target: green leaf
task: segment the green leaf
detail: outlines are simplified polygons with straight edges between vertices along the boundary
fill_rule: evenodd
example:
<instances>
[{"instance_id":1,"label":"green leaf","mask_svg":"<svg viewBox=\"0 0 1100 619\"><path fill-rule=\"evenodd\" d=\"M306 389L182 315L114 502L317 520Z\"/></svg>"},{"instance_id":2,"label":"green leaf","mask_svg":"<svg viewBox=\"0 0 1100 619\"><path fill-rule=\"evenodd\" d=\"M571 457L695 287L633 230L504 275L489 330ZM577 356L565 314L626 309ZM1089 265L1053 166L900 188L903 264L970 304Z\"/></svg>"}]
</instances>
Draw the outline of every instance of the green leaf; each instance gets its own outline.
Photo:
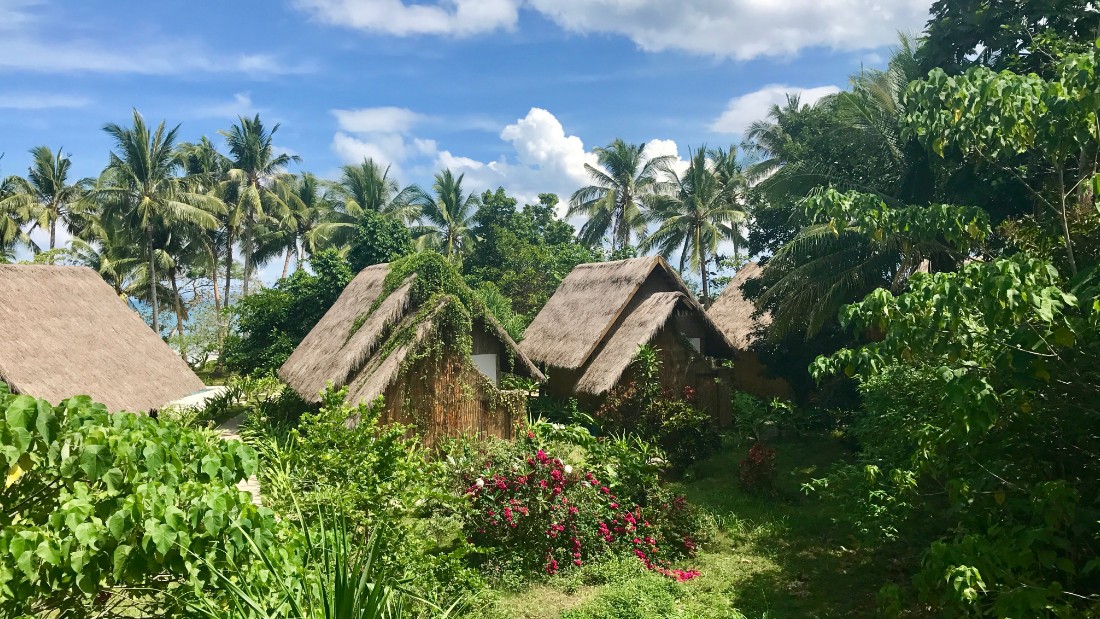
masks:
<instances>
[{"instance_id":1,"label":"green leaf","mask_svg":"<svg viewBox=\"0 0 1100 619\"><path fill-rule=\"evenodd\" d=\"M117 496L122 493L124 480L122 469L115 467L108 470L103 476L102 480L105 484L107 489L108 496Z\"/></svg>"},{"instance_id":2,"label":"green leaf","mask_svg":"<svg viewBox=\"0 0 1100 619\"><path fill-rule=\"evenodd\" d=\"M80 467L90 480L99 480L107 471L111 463L111 455L107 445L97 444L85 446L80 459Z\"/></svg>"}]
</instances>

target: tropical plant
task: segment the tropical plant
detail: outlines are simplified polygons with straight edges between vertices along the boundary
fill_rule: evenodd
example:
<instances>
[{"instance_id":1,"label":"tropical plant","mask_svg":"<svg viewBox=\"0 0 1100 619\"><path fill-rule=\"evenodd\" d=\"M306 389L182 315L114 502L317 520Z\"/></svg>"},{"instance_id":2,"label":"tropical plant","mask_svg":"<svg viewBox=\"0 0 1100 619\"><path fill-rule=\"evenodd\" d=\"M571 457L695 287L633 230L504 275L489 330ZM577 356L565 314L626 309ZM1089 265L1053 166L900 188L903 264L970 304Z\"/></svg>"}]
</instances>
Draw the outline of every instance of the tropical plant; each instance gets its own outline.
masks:
<instances>
[{"instance_id":1,"label":"tropical plant","mask_svg":"<svg viewBox=\"0 0 1100 619\"><path fill-rule=\"evenodd\" d=\"M834 320L840 308L881 287L900 292L913 272L929 268L940 270L957 266L991 234L988 213L977 208L945 205L893 207L873 195L829 189L804 201L803 216L813 223L800 231L766 263L762 277L769 285L758 301L773 313L771 333L777 336L803 329L809 337L815 334L828 322Z\"/></svg>"},{"instance_id":2,"label":"tropical plant","mask_svg":"<svg viewBox=\"0 0 1100 619\"><path fill-rule=\"evenodd\" d=\"M227 193L234 203L235 210L228 229L230 236L227 242L227 285L230 275L232 245L239 228L244 259L242 294L247 297L250 278L255 267L252 255L256 252L257 226L270 219L279 220L288 217L291 210L284 198L294 193L285 189L286 177L282 174L288 164L300 161L300 156L274 152L273 137L281 125L276 124L268 131L257 113L252 119L243 117L227 131L220 132L226 139L232 167L227 173L228 182Z\"/></svg>"},{"instance_id":3,"label":"tropical plant","mask_svg":"<svg viewBox=\"0 0 1100 619\"><path fill-rule=\"evenodd\" d=\"M413 227L411 231L419 249L435 250L452 260L460 262L465 253L469 251L474 240L472 216L480 201L477 195L465 193L462 187L464 173L456 177L448 168L435 175L432 194L418 189L413 192L412 204L419 210L419 224Z\"/></svg>"},{"instance_id":4,"label":"tropical plant","mask_svg":"<svg viewBox=\"0 0 1100 619\"><path fill-rule=\"evenodd\" d=\"M83 211L81 201L92 179L82 179L70 184L69 174L72 160L59 149L55 154L46 145L31 149L32 161L26 178L14 176L4 181L9 188L9 194L0 197L0 211L22 211L30 221L30 229L43 228L49 231L49 250L55 249L58 223L62 225L73 235L83 227Z\"/></svg>"},{"instance_id":5,"label":"tropical plant","mask_svg":"<svg viewBox=\"0 0 1100 619\"><path fill-rule=\"evenodd\" d=\"M188 226L211 229L218 226L217 215L224 212L224 203L208 194L193 191L183 179L176 175L179 165L173 148L179 126L166 131L164 121L151 133L141 114L134 110L132 127L126 128L114 123L106 124L104 129L115 143L104 178L95 188L95 197L102 203L105 215L143 232L146 248L147 280L153 329L159 333L159 304L156 286L160 280L156 268L156 235Z\"/></svg>"},{"instance_id":6,"label":"tropical plant","mask_svg":"<svg viewBox=\"0 0 1100 619\"><path fill-rule=\"evenodd\" d=\"M628 144L617 138L607 146L594 149L600 168L585 163L585 168L593 184L578 190L570 197L568 216L581 215L589 218L580 230L579 239L588 246L599 246L606 237L610 237L612 251L620 250L630 245L632 235L643 233L646 222L642 214L648 200L666 190L667 186L659 178L662 167L670 164L675 158L670 155L646 157L645 145Z\"/></svg>"},{"instance_id":7,"label":"tropical plant","mask_svg":"<svg viewBox=\"0 0 1100 619\"><path fill-rule=\"evenodd\" d=\"M638 245L643 253L654 249L667 258L679 252L679 268L682 273L688 264L700 275L702 300L709 299L708 263L717 253L719 244L724 241L733 241L739 237L735 226L747 219L747 214L729 194L737 189L735 176L731 173L728 154L720 161L725 167L722 179L715 172L715 162L709 158L706 148L702 147L693 152L687 170L681 175L669 163L661 164L660 169L671 178L674 188L670 194L653 197L649 218L660 226Z\"/></svg>"},{"instance_id":8,"label":"tropical plant","mask_svg":"<svg viewBox=\"0 0 1100 619\"><path fill-rule=\"evenodd\" d=\"M277 523L271 511L257 507L234 485L256 471L256 453L240 442L224 442L204 432L129 413L112 413L86 396L70 398L55 406L27 395L14 395L0 382L0 469L7 473L0 494L0 616L129 617L179 612L181 603L176 594L187 589L216 593L215 570L232 564L249 565L250 548L241 532L263 546L274 540Z\"/></svg>"}]
</instances>

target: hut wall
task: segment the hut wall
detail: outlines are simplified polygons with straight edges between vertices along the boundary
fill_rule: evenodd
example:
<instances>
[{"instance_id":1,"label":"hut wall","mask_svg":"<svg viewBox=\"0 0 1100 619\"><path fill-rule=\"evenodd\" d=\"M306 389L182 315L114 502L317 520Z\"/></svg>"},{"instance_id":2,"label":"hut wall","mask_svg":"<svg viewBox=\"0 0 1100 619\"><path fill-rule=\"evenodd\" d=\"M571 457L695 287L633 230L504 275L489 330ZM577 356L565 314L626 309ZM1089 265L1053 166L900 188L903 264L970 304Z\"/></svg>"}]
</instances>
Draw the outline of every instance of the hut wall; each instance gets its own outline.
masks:
<instances>
[{"instance_id":1,"label":"hut wall","mask_svg":"<svg viewBox=\"0 0 1100 619\"><path fill-rule=\"evenodd\" d=\"M403 423L415 427L422 436L426 445L432 445L441 437L468 434L481 434L506 439L512 438L515 426L522 418L526 396L523 392L501 391L489 384L485 376L459 355L447 353L440 358L427 357L412 364L400 378L386 390L384 397L386 404L383 421Z\"/></svg>"},{"instance_id":2,"label":"hut wall","mask_svg":"<svg viewBox=\"0 0 1100 619\"><path fill-rule=\"evenodd\" d=\"M761 398L770 399L776 397L789 400L793 399L794 395L793 390L788 382L781 378L768 377L768 370L757 354L751 351L739 351L734 363L731 382L733 389L751 394Z\"/></svg>"}]
</instances>

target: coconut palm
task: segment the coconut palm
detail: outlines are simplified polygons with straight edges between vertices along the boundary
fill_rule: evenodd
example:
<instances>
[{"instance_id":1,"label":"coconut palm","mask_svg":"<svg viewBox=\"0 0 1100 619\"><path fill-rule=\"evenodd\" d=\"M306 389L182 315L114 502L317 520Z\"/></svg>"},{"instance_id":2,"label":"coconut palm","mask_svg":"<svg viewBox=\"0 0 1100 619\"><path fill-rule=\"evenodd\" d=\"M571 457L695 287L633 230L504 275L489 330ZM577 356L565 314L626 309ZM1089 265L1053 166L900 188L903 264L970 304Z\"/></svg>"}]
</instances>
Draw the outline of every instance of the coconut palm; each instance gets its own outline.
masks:
<instances>
[{"instance_id":1,"label":"coconut palm","mask_svg":"<svg viewBox=\"0 0 1100 619\"><path fill-rule=\"evenodd\" d=\"M682 272L688 264L700 274L702 297L705 301L709 295L707 263L717 252L720 242L734 239L737 235L733 225L744 221L748 217L729 194L735 186L723 184L714 170L714 164L704 146L693 152L689 166L681 176L670 164L663 164L661 170L672 179L676 191L670 195L657 197L653 202L650 219L658 223L658 229L642 241L638 249L644 251L656 250L667 258L679 252L679 267Z\"/></svg>"},{"instance_id":2,"label":"coconut palm","mask_svg":"<svg viewBox=\"0 0 1100 619\"><path fill-rule=\"evenodd\" d=\"M110 123L103 129L115 141L115 149L111 152L105 180L96 190L96 199L102 202L105 216L116 217L126 225L143 232L148 269L146 274L154 331L159 332L158 273L156 265L157 235L162 232L170 233L185 226L211 229L218 225L217 215L225 211L220 201L206 194L190 191L183 178L176 176L180 166L174 149L178 126L166 131L163 120L152 132L140 114L134 109L131 128Z\"/></svg>"},{"instance_id":3,"label":"coconut palm","mask_svg":"<svg viewBox=\"0 0 1100 619\"><path fill-rule=\"evenodd\" d=\"M229 231L236 228L238 224L237 211L226 204L225 198L227 177L232 164L228 157L218 151L216 146L205 136L195 143L181 143L177 149L177 155L184 170L192 191L205 193L222 201L226 211L220 216L221 222L217 228L204 231L204 236L200 239L206 254L203 261L212 283L214 305L215 313L220 312L222 295L219 290L218 275L219 257L224 254L227 258L226 263L225 297L227 305L230 293L232 262L232 247L229 241Z\"/></svg>"},{"instance_id":4,"label":"coconut palm","mask_svg":"<svg viewBox=\"0 0 1100 619\"><path fill-rule=\"evenodd\" d=\"M289 208L281 196L287 194L278 187L283 183L283 173L288 164L300 161L300 157L283 153L275 154L273 144L273 137L281 125L277 124L268 130L257 114L252 118L240 117L239 122L226 131L219 132L226 138L233 166L228 172L228 178L234 198L233 202L236 212L244 257L244 269L242 294L248 295L249 280L254 267L252 257L255 247L256 227L268 218L281 219L287 217ZM229 231L234 236L236 226L230 226ZM228 244L231 248L234 239L230 237Z\"/></svg>"},{"instance_id":5,"label":"coconut palm","mask_svg":"<svg viewBox=\"0 0 1100 619\"><path fill-rule=\"evenodd\" d=\"M335 209L336 202L325 188L324 183L311 173L304 173L299 176L287 175L280 187L284 193L281 197L288 207L284 218L263 227L263 232L257 243L256 263L261 264L278 255L285 255L281 278L287 276L291 259L294 258L297 269L301 269L304 255L312 255L327 246L320 227L323 223L331 220Z\"/></svg>"},{"instance_id":6,"label":"coconut palm","mask_svg":"<svg viewBox=\"0 0 1100 619\"><path fill-rule=\"evenodd\" d=\"M473 214L480 202L476 195L464 193L462 186L464 175L455 176L448 168L435 175L432 195L417 188L412 202L420 213L419 223L410 230L420 250L429 249L438 251L448 258L459 261L475 240Z\"/></svg>"},{"instance_id":7,"label":"coconut palm","mask_svg":"<svg viewBox=\"0 0 1100 619\"><path fill-rule=\"evenodd\" d=\"M383 168L371 159L366 159L359 165L342 165L340 181L334 186L334 192L344 200L346 213L357 215L365 210L370 210L389 215L408 223L414 221L418 214L413 203L417 189L414 184L401 189L395 178L389 177L390 167Z\"/></svg>"},{"instance_id":8,"label":"coconut palm","mask_svg":"<svg viewBox=\"0 0 1100 619\"><path fill-rule=\"evenodd\" d=\"M647 158L644 145L628 144L617 138L607 146L594 149L600 168L585 163L585 168L593 184L574 192L570 200L568 216L581 215L589 219L580 229L579 239L588 246L598 246L605 237L610 236L612 251L630 246L632 233L643 233L646 223L642 210L645 202L666 189L659 177L659 171L675 159L670 155Z\"/></svg>"},{"instance_id":9,"label":"coconut palm","mask_svg":"<svg viewBox=\"0 0 1100 619\"><path fill-rule=\"evenodd\" d=\"M29 216L29 212L22 201L7 201L16 191L15 182L12 176L0 182L0 264L15 261L15 250L21 246L37 250L25 229Z\"/></svg>"},{"instance_id":10,"label":"coconut palm","mask_svg":"<svg viewBox=\"0 0 1100 619\"><path fill-rule=\"evenodd\" d=\"M0 209L19 209L28 214L32 231L37 228L49 229L49 250L56 249L57 224L62 224L72 234L81 229L83 218L80 207L82 197L91 181L85 178L70 184L69 177L72 162L59 148L56 153L46 146L40 146L31 150L32 162L26 178L15 176L8 179L12 193L0 201Z\"/></svg>"}]
</instances>

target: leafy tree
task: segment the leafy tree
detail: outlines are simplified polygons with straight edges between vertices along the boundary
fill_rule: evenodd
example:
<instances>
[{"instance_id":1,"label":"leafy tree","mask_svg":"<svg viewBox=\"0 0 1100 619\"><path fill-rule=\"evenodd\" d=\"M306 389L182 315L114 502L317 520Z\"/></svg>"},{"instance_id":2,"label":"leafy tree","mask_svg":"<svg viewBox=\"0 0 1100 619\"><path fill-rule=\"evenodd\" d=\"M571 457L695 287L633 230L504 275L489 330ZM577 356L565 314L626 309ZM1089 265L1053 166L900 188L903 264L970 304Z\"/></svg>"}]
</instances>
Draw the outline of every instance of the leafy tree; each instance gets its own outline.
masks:
<instances>
[{"instance_id":1,"label":"leafy tree","mask_svg":"<svg viewBox=\"0 0 1100 619\"><path fill-rule=\"evenodd\" d=\"M582 215L589 218L580 230L580 241L591 247L599 246L605 237L610 236L612 252L630 245L632 234L639 234L644 231L645 223L642 213L645 201L664 190L665 186L658 177L661 167L672 161L674 157L667 155L648 158L645 153L645 145L628 144L617 138L607 146L594 149L600 168L585 163L585 167L593 184L578 190L571 196L568 215Z\"/></svg>"},{"instance_id":2,"label":"leafy tree","mask_svg":"<svg viewBox=\"0 0 1100 619\"><path fill-rule=\"evenodd\" d=\"M352 270L357 273L367 266L391 262L411 253L413 249L412 237L408 229L400 221L372 210L362 211L357 224L356 233L350 243L348 251L348 260Z\"/></svg>"},{"instance_id":3,"label":"leafy tree","mask_svg":"<svg viewBox=\"0 0 1100 619\"><path fill-rule=\"evenodd\" d=\"M179 126L167 131L162 121L152 133L136 109L133 113L133 127L127 128L110 122L103 129L116 142L105 174L108 180L96 188L97 198L102 201L106 215L144 232L148 266L147 277L153 329L159 333L159 307L157 291L156 237L159 232L187 226L214 228L218 224L216 215L224 211L223 203L209 195L192 191L176 173L179 165L173 149Z\"/></svg>"},{"instance_id":4,"label":"leafy tree","mask_svg":"<svg viewBox=\"0 0 1100 619\"><path fill-rule=\"evenodd\" d=\"M1030 194L1038 210L1054 217L1061 227L1067 267L1074 275L1078 270L1071 227L1079 220L1095 215L1095 195L1093 180L1099 170L1097 157L1100 134L1095 112L1100 104L1100 90L1097 72L1097 55L1095 50L1087 54L1069 56L1055 67L1055 79L1046 80L1036 75L1019 75L1007 72L997 73L983 67L972 68L962 75L950 76L938 69L931 72L926 81L914 83L908 94L911 110L907 118L908 131L939 156L954 151L1016 179ZM1029 173L1020 169L1030 156L1042 163L1043 169Z\"/></svg>"},{"instance_id":5,"label":"leafy tree","mask_svg":"<svg viewBox=\"0 0 1100 619\"><path fill-rule=\"evenodd\" d=\"M926 27L926 36L919 53L923 74L937 67L951 73L958 73L975 66L986 66L996 71L1009 70L1021 74L1034 72L1045 74L1064 54L1087 51L1100 32L1100 13L1095 4L1086 0L1018 0L1011 2L991 2L987 0L938 0L931 6L931 17Z\"/></svg>"},{"instance_id":6,"label":"leafy tree","mask_svg":"<svg viewBox=\"0 0 1100 619\"><path fill-rule=\"evenodd\" d=\"M256 250L256 226L263 223L268 217L277 219L288 217L289 207L283 198L292 192L284 191L285 178L282 174L287 165L301 160L298 156L274 152L273 137L280 127L278 123L268 131L257 114L251 119L243 117L227 131L220 132L226 139L233 167L227 173L235 198L236 217L234 223L239 222L244 259L243 295L248 296L249 279L254 268L253 254ZM235 226L231 225L227 248L231 252ZM232 262L230 253L227 268L227 280L231 277L228 270Z\"/></svg>"},{"instance_id":7,"label":"leafy tree","mask_svg":"<svg viewBox=\"0 0 1100 619\"><path fill-rule=\"evenodd\" d=\"M926 599L949 615L1054 617L1086 614L1095 604L1100 533L1095 502L1100 474L1094 454L1100 450L1100 418L1088 403L1097 399L1100 312L1098 274L1095 267L1068 282L1048 263L1021 255L1009 259L971 263L954 273L916 274L907 293L897 296L882 288L841 313L842 323L856 333L878 330L882 340L817 359L812 369L817 376L848 374L881 386L864 413L870 423L885 413L890 421L876 428L873 450L886 457L868 470L864 490L869 498L867 518L895 518L896 510L880 511L875 505L909 505L918 512L935 509L924 497L942 497L946 504L937 510L946 517L923 559L923 570L914 581ZM915 386L922 401L907 400ZM889 445L892 455L878 446Z\"/></svg>"},{"instance_id":8,"label":"leafy tree","mask_svg":"<svg viewBox=\"0 0 1100 619\"><path fill-rule=\"evenodd\" d=\"M416 189L412 201L418 210L419 224L412 228L412 233L419 249L437 250L447 258L460 262L474 241L472 221L473 209L479 205L479 198L474 194L466 194L461 186L465 175L455 176L447 169L435 175L432 194Z\"/></svg>"},{"instance_id":9,"label":"leafy tree","mask_svg":"<svg viewBox=\"0 0 1100 619\"><path fill-rule=\"evenodd\" d=\"M920 269L925 261L936 271L953 268L990 234L988 215L980 209L945 205L893 207L874 196L854 192L842 193L830 189L804 202L804 217L813 223L802 230L766 263L762 279L768 285L759 302L773 313L772 333L780 335L801 329L810 337L836 316L842 306L859 299L880 287L900 292L911 275Z\"/></svg>"},{"instance_id":10,"label":"leafy tree","mask_svg":"<svg viewBox=\"0 0 1100 619\"><path fill-rule=\"evenodd\" d=\"M417 213L414 202L417 189L414 184L400 189L397 180L389 176L389 165L384 169L371 159L366 159L359 165L345 165L341 167L341 178L334 188L335 193L344 199L346 213L353 217L367 210L392 216L405 223L410 223L416 219Z\"/></svg>"},{"instance_id":11,"label":"leafy tree","mask_svg":"<svg viewBox=\"0 0 1100 619\"><path fill-rule=\"evenodd\" d=\"M272 286L240 300L233 310L237 318L237 332L226 338L225 355L227 369L244 374L277 370L334 303L354 275L346 261L335 251L327 250L313 256L310 263L314 274L301 269Z\"/></svg>"},{"instance_id":12,"label":"leafy tree","mask_svg":"<svg viewBox=\"0 0 1100 619\"><path fill-rule=\"evenodd\" d=\"M64 225L70 234L75 234L82 226L82 214L81 201L90 183L91 179L81 179L71 184L68 179L72 161L59 150L55 153L46 146L39 146L30 151L33 159L26 178L15 176L8 180L10 194L0 200L0 211L22 209L31 221L31 231L39 227L49 229L49 250L56 249L56 234L58 223Z\"/></svg>"}]
</instances>

